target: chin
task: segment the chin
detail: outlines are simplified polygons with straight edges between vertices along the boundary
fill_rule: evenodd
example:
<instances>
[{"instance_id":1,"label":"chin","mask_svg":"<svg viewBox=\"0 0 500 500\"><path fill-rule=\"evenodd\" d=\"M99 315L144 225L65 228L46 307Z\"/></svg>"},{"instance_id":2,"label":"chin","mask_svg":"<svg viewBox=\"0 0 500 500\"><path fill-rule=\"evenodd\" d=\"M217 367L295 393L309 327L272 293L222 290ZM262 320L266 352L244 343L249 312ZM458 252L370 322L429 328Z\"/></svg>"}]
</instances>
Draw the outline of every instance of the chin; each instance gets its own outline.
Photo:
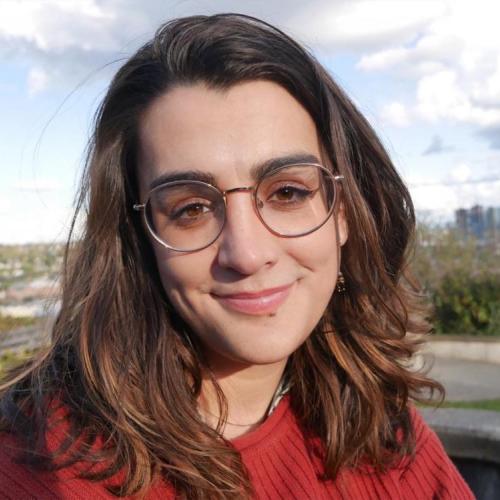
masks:
<instances>
[{"instance_id":1,"label":"chin","mask_svg":"<svg viewBox=\"0 0 500 500\"><path fill-rule=\"evenodd\" d=\"M210 351L216 355L217 363L221 363L223 359L227 362L245 365L266 365L286 362L290 355L297 350L307 338L309 334L303 334L290 335L289 331L286 337L282 329L280 334L264 336L258 335L254 332L248 332L245 336L245 341L237 344L233 342L227 343L222 340L218 344L211 347Z\"/></svg>"},{"instance_id":2,"label":"chin","mask_svg":"<svg viewBox=\"0 0 500 500\"><path fill-rule=\"evenodd\" d=\"M266 352L258 353L253 353L250 355L240 355L239 359L234 359L243 364L250 365L270 365L285 362L293 351L285 354L279 353Z\"/></svg>"}]
</instances>

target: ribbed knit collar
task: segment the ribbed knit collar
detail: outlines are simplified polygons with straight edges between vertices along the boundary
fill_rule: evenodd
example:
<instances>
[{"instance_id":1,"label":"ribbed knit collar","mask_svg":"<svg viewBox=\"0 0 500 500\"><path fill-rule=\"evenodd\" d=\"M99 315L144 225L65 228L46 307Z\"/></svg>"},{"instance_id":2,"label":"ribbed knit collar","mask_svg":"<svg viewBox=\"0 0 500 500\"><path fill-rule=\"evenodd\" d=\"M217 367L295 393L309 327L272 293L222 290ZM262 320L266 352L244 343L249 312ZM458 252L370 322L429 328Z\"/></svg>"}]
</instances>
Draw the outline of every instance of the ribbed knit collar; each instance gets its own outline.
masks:
<instances>
[{"instance_id":1,"label":"ribbed knit collar","mask_svg":"<svg viewBox=\"0 0 500 500\"><path fill-rule=\"evenodd\" d=\"M290 403L290 399L288 395L283 395L274 410L264 422L255 429L244 435L232 440L231 442L236 449L240 452L260 443L267 439L271 439L271 435L273 441L280 436L279 429L284 429L284 427L279 425L281 421L289 415Z\"/></svg>"}]
</instances>

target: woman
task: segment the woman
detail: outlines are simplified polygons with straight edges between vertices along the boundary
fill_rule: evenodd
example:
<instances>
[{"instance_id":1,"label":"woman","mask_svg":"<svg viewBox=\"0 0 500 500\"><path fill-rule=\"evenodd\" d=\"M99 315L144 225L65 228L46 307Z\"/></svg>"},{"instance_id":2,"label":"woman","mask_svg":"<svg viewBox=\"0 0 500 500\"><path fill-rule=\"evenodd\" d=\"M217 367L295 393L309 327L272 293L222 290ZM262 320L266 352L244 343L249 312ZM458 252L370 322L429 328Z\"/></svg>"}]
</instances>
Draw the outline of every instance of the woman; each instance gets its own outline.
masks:
<instances>
[{"instance_id":1,"label":"woman","mask_svg":"<svg viewBox=\"0 0 500 500\"><path fill-rule=\"evenodd\" d=\"M307 52L279 30L256 19L233 14L179 19L168 23L118 71L98 112L78 206L87 216L81 239L69 246L64 271L62 308L54 326L52 346L10 376L2 388L1 420L3 435L0 481L5 498L105 498L113 494L124 496L206 498L471 498L471 494L437 440L410 402L441 386L406 367L428 327L421 315L418 292L408 274L407 260L415 224L411 198L371 128L321 66Z\"/></svg>"}]
</instances>

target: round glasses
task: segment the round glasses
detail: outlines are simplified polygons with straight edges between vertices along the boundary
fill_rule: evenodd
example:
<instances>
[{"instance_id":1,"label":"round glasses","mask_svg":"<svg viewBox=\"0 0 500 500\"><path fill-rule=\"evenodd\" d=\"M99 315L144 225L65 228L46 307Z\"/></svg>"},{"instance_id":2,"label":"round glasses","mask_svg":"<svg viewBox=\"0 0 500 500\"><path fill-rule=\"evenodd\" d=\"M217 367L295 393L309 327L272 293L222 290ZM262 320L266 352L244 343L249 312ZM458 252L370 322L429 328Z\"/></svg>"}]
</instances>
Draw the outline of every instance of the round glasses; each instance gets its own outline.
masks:
<instances>
[{"instance_id":1,"label":"round glasses","mask_svg":"<svg viewBox=\"0 0 500 500\"><path fill-rule=\"evenodd\" d=\"M157 186L150 191L145 204L134 204L134 210L143 212L146 226L155 240L167 248L181 252L190 252L204 249L213 243L220 235L225 225L227 196L232 193L249 191L252 195L255 211L263 225L273 234L287 238L304 236L317 230L325 223L333 212L336 201L336 184L344 176L335 176L326 168L318 164L301 164L283 166L272 170L263 175L254 187L238 187L223 191L210 184L195 180L182 180L168 182Z\"/></svg>"}]
</instances>

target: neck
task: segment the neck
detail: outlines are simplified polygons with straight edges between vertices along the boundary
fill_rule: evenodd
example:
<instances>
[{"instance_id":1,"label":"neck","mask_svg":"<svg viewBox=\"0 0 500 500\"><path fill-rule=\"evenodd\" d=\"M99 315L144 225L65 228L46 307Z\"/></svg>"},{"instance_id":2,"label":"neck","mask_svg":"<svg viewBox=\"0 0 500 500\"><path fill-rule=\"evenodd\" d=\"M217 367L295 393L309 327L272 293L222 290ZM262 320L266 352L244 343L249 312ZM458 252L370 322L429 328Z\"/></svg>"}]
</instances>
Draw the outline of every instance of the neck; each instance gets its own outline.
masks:
<instances>
[{"instance_id":1,"label":"neck","mask_svg":"<svg viewBox=\"0 0 500 500\"><path fill-rule=\"evenodd\" d=\"M256 428L265 418L270 404L282 377L286 363L286 359L276 363L265 365L250 365L226 366L222 367L220 363L214 363L218 368L212 372L227 401L227 418L222 430L223 436L227 439L232 439L242 435ZM220 411L217 400L216 392L209 378L203 380L201 396L199 400L200 410L205 420L211 427L216 428L219 420Z\"/></svg>"}]
</instances>

